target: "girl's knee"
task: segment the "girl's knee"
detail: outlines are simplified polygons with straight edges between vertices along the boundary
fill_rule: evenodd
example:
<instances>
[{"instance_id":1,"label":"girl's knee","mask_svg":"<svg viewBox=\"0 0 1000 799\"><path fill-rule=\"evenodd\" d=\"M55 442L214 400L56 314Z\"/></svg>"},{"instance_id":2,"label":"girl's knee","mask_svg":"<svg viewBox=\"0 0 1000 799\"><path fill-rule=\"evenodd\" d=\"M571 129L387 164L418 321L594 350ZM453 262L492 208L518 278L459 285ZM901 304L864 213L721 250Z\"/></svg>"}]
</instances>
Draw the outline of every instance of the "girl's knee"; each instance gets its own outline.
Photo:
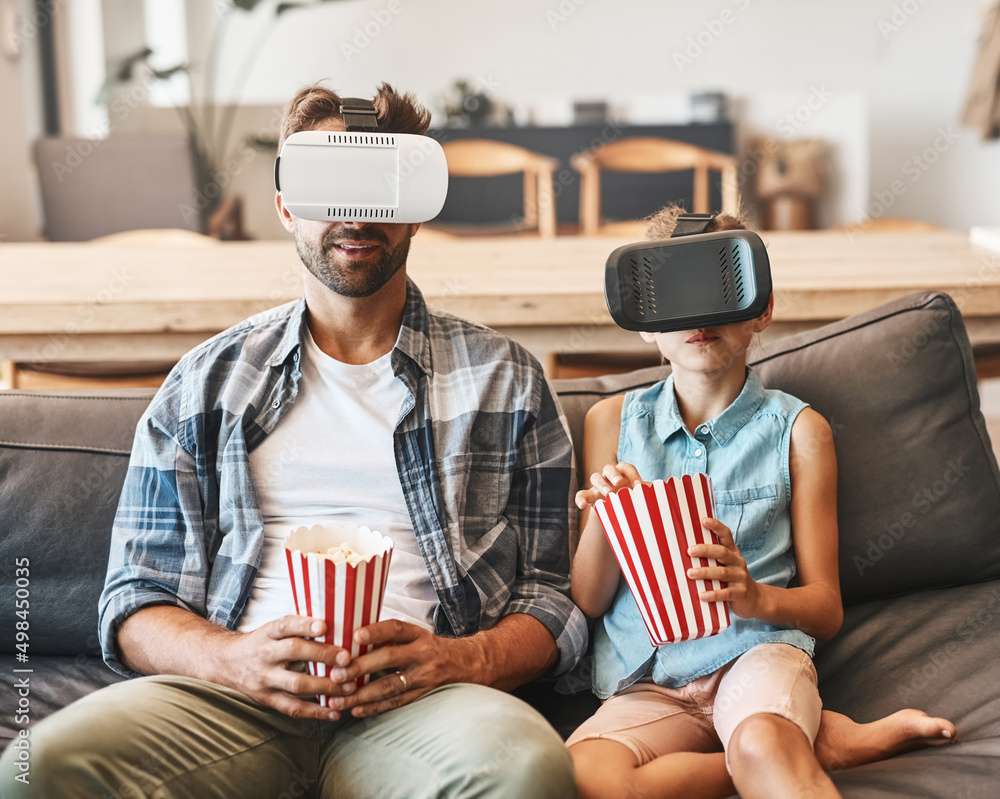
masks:
<instances>
[{"instance_id":1,"label":"girl's knee","mask_svg":"<svg viewBox=\"0 0 1000 799\"><path fill-rule=\"evenodd\" d=\"M811 744L803 731L793 721L772 713L759 713L747 717L737 726L730 739L727 748L727 755L731 768L736 769L743 765L754 767L771 763L789 753L800 744L811 748Z\"/></svg>"}]
</instances>

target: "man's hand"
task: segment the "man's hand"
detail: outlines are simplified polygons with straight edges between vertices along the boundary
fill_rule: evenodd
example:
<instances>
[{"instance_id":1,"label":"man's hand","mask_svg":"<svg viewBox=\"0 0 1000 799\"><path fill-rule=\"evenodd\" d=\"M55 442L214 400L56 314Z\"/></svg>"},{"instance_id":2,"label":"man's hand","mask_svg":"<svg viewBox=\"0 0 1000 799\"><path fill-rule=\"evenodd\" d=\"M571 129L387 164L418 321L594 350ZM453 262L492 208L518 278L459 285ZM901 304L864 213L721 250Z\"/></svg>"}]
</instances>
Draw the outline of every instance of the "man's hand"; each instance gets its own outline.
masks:
<instances>
[{"instance_id":1,"label":"man's hand","mask_svg":"<svg viewBox=\"0 0 1000 799\"><path fill-rule=\"evenodd\" d=\"M759 586L750 575L747 565L738 548L728 527L718 520L705 516L701 521L703 527L711 531L718 537L720 544L696 545L689 548L687 553L693 557L715 559L719 565L712 567L691 568L686 574L690 579L710 581L717 580L727 583L726 588L701 592L700 599L705 602L722 601L729 602L731 610L743 619L759 618Z\"/></svg>"},{"instance_id":2,"label":"man's hand","mask_svg":"<svg viewBox=\"0 0 1000 799\"><path fill-rule=\"evenodd\" d=\"M117 634L124 665L141 674L176 674L201 679L241 691L256 700L292 717L337 720L346 709L359 718L406 704L442 684L468 681L508 691L543 674L557 663L559 654L554 637L539 620L518 612L505 617L491 629L458 639L440 638L418 627L395 621L380 622L355 632L357 642L380 647L352 662L348 651L304 638L325 634L324 620L287 615L246 634L232 632L185 609L165 604L141 609L126 619ZM328 663L339 673L323 679L288 670L288 664L302 659ZM358 676L387 668L394 673L356 691L354 681ZM327 694L335 704L342 696L347 700L329 709L299 697Z\"/></svg>"},{"instance_id":3,"label":"man's hand","mask_svg":"<svg viewBox=\"0 0 1000 799\"><path fill-rule=\"evenodd\" d=\"M225 662L224 684L246 694L258 702L274 708L291 717L336 720L341 716L338 712L299 698L323 694L338 697L346 688L330 679L289 670L289 664L296 661L316 661L331 665L349 663L349 653L336 646L306 639L325 634L325 620L289 615L272 621L249 633L226 636L227 645L221 655Z\"/></svg>"},{"instance_id":4,"label":"man's hand","mask_svg":"<svg viewBox=\"0 0 1000 799\"><path fill-rule=\"evenodd\" d=\"M437 636L421 627L396 620L388 620L364 627L355 632L355 641L363 645L375 645L375 649L358 657L346 667L334 669L330 676L338 683L343 683L343 692L348 695L331 699L332 707L358 717L370 716L408 704L434 689L443 685L460 682L481 682L486 663L482 647L473 638L446 638ZM391 672L354 691L354 681L361 676L387 670Z\"/></svg>"}]
</instances>

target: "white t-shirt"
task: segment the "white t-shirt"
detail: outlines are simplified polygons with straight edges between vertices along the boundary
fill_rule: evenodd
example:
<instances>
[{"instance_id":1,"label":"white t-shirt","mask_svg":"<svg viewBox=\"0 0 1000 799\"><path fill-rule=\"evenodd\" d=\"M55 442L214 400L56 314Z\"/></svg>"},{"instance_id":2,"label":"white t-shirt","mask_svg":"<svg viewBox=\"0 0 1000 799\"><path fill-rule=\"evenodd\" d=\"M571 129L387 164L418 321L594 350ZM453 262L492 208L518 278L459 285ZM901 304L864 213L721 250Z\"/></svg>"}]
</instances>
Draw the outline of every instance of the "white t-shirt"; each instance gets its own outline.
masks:
<instances>
[{"instance_id":1,"label":"white t-shirt","mask_svg":"<svg viewBox=\"0 0 1000 799\"><path fill-rule=\"evenodd\" d=\"M283 615L295 613L283 547L286 534L298 526L332 522L366 525L392 538L394 547L380 619L397 618L432 630L432 616L438 601L417 543L398 477L393 448L393 433L407 390L391 371L391 352L371 363L361 365L343 364L322 351L307 331L302 352L298 397L274 429L248 457L259 497L265 536L261 563L238 629L245 633Z\"/></svg>"}]
</instances>

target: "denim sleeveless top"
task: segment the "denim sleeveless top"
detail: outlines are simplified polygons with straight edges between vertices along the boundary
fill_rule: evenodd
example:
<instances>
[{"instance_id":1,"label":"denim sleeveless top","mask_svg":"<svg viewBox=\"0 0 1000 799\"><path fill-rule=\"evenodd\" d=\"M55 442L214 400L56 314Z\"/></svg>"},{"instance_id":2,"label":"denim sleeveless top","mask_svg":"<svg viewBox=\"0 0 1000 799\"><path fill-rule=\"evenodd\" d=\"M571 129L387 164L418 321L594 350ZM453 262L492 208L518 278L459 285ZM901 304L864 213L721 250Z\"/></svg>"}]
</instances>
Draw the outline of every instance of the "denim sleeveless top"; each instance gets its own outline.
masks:
<instances>
[{"instance_id":1,"label":"denim sleeveless top","mask_svg":"<svg viewBox=\"0 0 1000 799\"><path fill-rule=\"evenodd\" d=\"M618 460L634 464L645 481L703 472L712 477L717 518L729 527L754 580L785 588L796 572L791 533L789 452L791 427L805 403L783 392L765 389L753 369L748 369L746 382L739 396L724 412L690 432L679 414L672 376L654 386L627 393L622 410ZM622 578L612 608L595 623L593 691L604 700L650 673L655 684L677 688L716 670L758 644L770 642L789 643L813 656L815 640L805 633L730 614L732 626L716 636L652 647L633 595Z\"/></svg>"}]
</instances>

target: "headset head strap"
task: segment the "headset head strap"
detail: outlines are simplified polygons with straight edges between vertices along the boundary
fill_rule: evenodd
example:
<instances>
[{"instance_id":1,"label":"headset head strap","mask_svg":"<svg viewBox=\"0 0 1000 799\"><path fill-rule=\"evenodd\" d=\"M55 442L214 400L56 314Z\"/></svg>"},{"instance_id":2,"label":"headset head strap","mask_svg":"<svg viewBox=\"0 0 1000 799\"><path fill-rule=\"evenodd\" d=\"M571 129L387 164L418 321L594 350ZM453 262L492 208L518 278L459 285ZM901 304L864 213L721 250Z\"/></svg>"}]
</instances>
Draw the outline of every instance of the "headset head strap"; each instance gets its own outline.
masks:
<instances>
[{"instance_id":1,"label":"headset head strap","mask_svg":"<svg viewBox=\"0 0 1000 799\"><path fill-rule=\"evenodd\" d=\"M670 238L676 237L704 233L716 216L716 214L704 214L686 213L678 216L675 227Z\"/></svg>"},{"instance_id":2,"label":"headset head strap","mask_svg":"<svg viewBox=\"0 0 1000 799\"><path fill-rule=\"evenodd\" d=\"M346 131L351 132L368 132L373 133L378 132L379 128L376 110L372 101L358 98L342 98L341 103L341 109Z\"/></svg>"}]
</instances>

